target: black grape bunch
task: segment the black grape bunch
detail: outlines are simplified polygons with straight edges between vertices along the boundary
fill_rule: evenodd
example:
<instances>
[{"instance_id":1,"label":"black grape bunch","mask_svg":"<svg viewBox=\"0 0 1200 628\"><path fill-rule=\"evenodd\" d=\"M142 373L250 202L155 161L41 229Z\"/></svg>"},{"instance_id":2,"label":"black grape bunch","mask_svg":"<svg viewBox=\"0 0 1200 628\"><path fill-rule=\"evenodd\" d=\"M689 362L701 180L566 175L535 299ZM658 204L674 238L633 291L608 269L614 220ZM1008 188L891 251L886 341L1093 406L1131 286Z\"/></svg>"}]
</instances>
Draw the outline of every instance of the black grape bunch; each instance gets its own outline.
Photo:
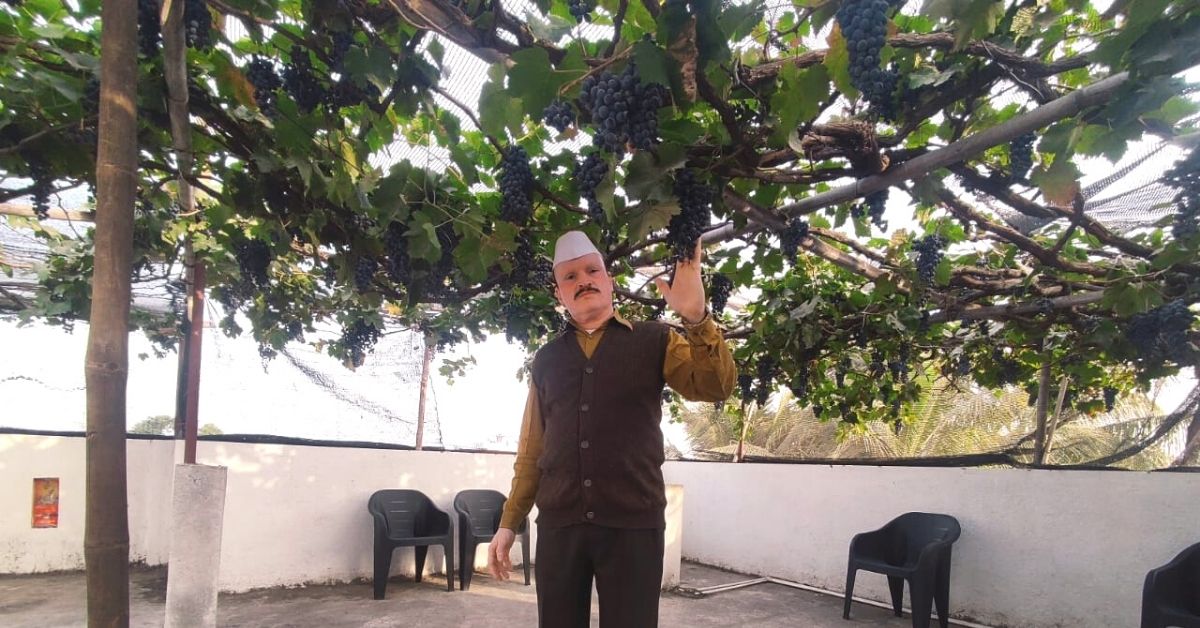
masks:
<instances>
[{"instance_id":1,"label":"black grape bunch","mask_svg":"<svg viewBox=\"0 0 1200 628\"><path fill-rule=\"evenodd\" d=\"M916 266L919 279L926 286L933 284L936 269L944 256L944 249L947 243L941 235L931 234L917 240L913 245L913 250L917 253Z\"/></svg>"},{"instance_id":2,"label":"black grape bunch","mask_svg":"<svg viewBox=\"0 0 1200 628\"><path fill-rule=\"evenodd\" d=\"M241 275L243 281L258 289L266 287L269 282L268 268L272 258L271 250L267 243L258 239L242 239L234 242L234 251Z\"/></svg>"},{"instance_id":3,"label":"black grape bunch","mask_svg":"<svg viewBox=\"0 0 1200 628\"><path fill-rule=\"evenodd\" d=\"M212 27L212 16L204 0L185 0L183 17L184 21L187 46L204 51L211 49L213 44L211 31Z\"/></svg>"},{"instance_id":4,"label":"black grape bunch","mask_svg":"<svg viewBox=\"0 0 1200 628\"><path fill-rule=\"evenodd\" d=\"M570 13L578 23L589 22L593 19L591 13L594 7L589 0L568 0L568 7Z\"/></svg>"},{"instance_id":5,"label":"black grape bunch","mask_svg":"<svg viewBox=\"0 0 1200 628\"><path fill-rule=\"evenodd\" d=\"M371 288L374 277L379 267L377 260L368 256L364 256L357 259L354 271L354 282L357 291L361 293L368 292Z\"/></svg>"},{"instance_id":6,"label":"black grape bunch","mask_svg":"<svg viewBox=\"0 0 1200 628\"><path fill-rule=\"evenodd\" d=\"M573 175L580 192L581 198L586 200L589 218L598 223L603 222L605 218L605 212L596 195L596 190L609 171L609 166L599 152L591 152L580 162L576 164Z\"/></svg>"},{"instance_id":7,"label":"black grape bunch","mask_svg":"<svg viewBox=\"0 0 1200 628\"><path fill-rule=\"evenodd\" d=\"M556 99L547 106L543 112L543 117L545 124L556 129L560 133L564 132L567 128L575 124L576 118L574 110L568 102L560 99Z\"/></svg>"},{"instance_id":8,"label":"black grape bunch","mask_svg":"<svg viewBox=\"0 0 1200 628\"><path fill-rule=\"evenodd\" d=\"M711 222L711 206L713 191L709 185L700 180L693 169L682 169L676 177L673 188L681 209L680 213L672 217L668 225L667 241L671 252L670 259L672 263L691 258L697 241Z\"/></svg>"},{"instance_id":9,"label":"black grape bunch","mask_svg":"<svg viewBox=\"0 0 1200 628\"><path fill-rule=\"evenodd\" d=\"M282 75L284 89L295 102L302 113L309 114L326 100L326 96L313 68L307 49L299 45L294 45L290 52L290 63L285 68Z\"/></svg>"},{"instance_id":10,"label":"black grape bunch","mask_svg":"<svg viewBox=\"0 0 1200 628\"><path fill-rule=\"evenodd\" d=\"M887 12L889 8L889 0L846 0L836 14L836 18L847 45L850 63L849 72L852 83L871 104L871 109L886 119L894 119L896 114L894 96L898 83L898 76L894 71L882 68L880 54L886 39L888 24Z\"/></svg>"},{"instance_id":11,"label":"black grape bunch","mask_svg":"<svg viewBox=\"0 0 1200 628\"><path fill-rule=\"evenodd\" d=\"M1103 387L1103 397L1105 409L1106 412L1112 412L1114 408L1118 393L1118 389L1114 387Z\"/></svg>"},{"instance_id":12,"label":"black grape bunch","mask_svg":"<svg viewBox=\"0 0 1200 628\"><path fill-rule=\"evenodd\" d=\"M1010 182L1024 182L1033 166L1033 159L1034 147L1037 137L1032 133L1027 133L1016 138L1010 144Z\"/></svg>"},{"instance_id":13,"label":"black grape bunch","mask_svg":"<svg viewBox=\"0 0 1200 628\"><path fill-rule=\"evenodd\" d=\"M528 234L522 234L518 239L518 246L513 257L513 268L510 276L513 284L535 289L543 288L552 284L553 280L552 270L549 262L537 254L532 241Z\"/></svg>"},{"instance_id":14,"label":"black grape bunch","mask_svg":"<svg viewBox=\"0 0 1200 628\"><path fill-rule=\"evenodd\" d=\"M501 219L517 225L524 225L532 215L532 196L534 181L528 155L523 147L514 145L509 147L505 152L500 165L501 171L499 182L502 195L501 210Z\"/></svg>"},{"instance_id":15,"label":"black grape bunch","mask_svg":"<svg viewBox=\"0 0 1200 628\"><path fill-rule=\"evenodd\" d=\"M33 181L32 188L33 210L37 219L44 220L49 217L50 203L50 197L53 191L53 184L54 178L47 164L39 159L30 159L28 163L29 169L29 176Z\"/></svg>"},{"instance_id":16,"label":"black grape bunch","mask_svg":"<svg viewBox=\"0 0 1200 628\"><path fill-rule=\"evenodd\" d=\"M276 91L284 85L270 60L255 55L251 60L247 67L245 74L247 80L254 88L254 98L261 112L268 117L273 118L277 112L275 107L276 97Z\"/></svg>"},{"instance_id":17,"label":"black grape bunch","mask_svg":"<svg viewBox=\"0 0 1200 628\"><path fill-rule=\"evenodd\" d=\"M667 103L667 93L662 85L651 83L643 83L637 75L635 64L630 63L620 75L606 71L598 75L590 75L583 80L580 101L590 113L595 129L593 143L611 153L621 154L628 143L638 150L648 150L658 143L658 109Z\"/></svg>"},{"instance_id":18,"label":"black grape bunch","mask_svg":"<svg viewBox=\"0 0 1200 628\"><path fill-rule=\"evenodd\" d=\"M157 0L138 0L137 12L139 52L145 57L149 58L157 56L161 39L159 7Z\"/></svg>"},{"instance_id":19,"label":"black grape bunch","mask_svg":"<svg viewBox=\"0 0 1200 628\"><path fill-rule=\"evenodd\" d=\"M758 385L755 391L755 400L759 407L765 406L769 399L770 392L774 389L774 384L777 373L778 365L774 358L765 355L760 357L756 365L756 369L758 381Z\"/></svg>"},{"instance_id":20,"label":"black grape bunch","mask_svg":"<svg viewBox=\"0 0 1200 628\"><path fill-rule=\"evenodd\" d=\"M362 366L365 360L366 353L372 350L380 336L380 330L373 324L357 318L350 326L344 328L339 343L348 361L356 368Z\"/></svg>"},{"instance_id":21,"label":"black grape bunch","mask_svg":"<svg viewBox=\"0 0 1200 628\"><path fill-rule=\"evenodd\" d=\"M1184 300L1175 300L1159 307L1133 316L1125 330L1125 337L1138 353L1138 357L1144 366L1152 368L1162 365L1165 361L1170 360L1182 365L1192 363L1194 356L1188 334L1195 320L1195 315Z\"/></svg>"},{"instance_id":22,"label":"black grape bunch","mask_svg":"<svg viewBox=\"0 0 1200 628\"><path fill-rule=\"evenodd\" d=\"M752 400L753 394L753 386L755 379L754 375L742 373L737 376L737 381L743 403L748 403Z\"/></svg>"},{"instance_id":23,"label":"black grape bunch","mask_svg":"<svg viewBox=\"0 0 1200 628\"><path fill-rule=\"evenodd\" d=\"M1174 201L1177 209L1172 228L1172 233L1175 239L1183 239L1191 237L1200 232L1200 173L1200 149L1193 149L1187 157L1166 173L1163 181L1177 191Z\"/></svg>"},{"instance_id":24,"label":"black grape bunch","mask_svg":"<svg viewBox=\"0 0 1200 628\"><path fill-rule=\"evenodd\" d=\"M709 292L712 315L720 315L724 312L734 285L732 280L726 275L722 273L714 273L710 279Z\"/></svg>"},{"instance_id":25,"label":"black grape bunch","mask_svg":"<svg viewBox=\"0 0 1200 628\"><path fill-rule=\"evenodd\" d=\"M782 253L789 264L794 266L798 253L800 244L809 234L809 226L808 222L798 217L793 217L788 220L784 229L780 234L780 244Z\"/></svg>"},{"instance_id":26,"label":"black grape bunch","mask_svg":"<svg viewBox=\"0 0 1200 628\"><path fill-rule=\"evenodd\" d=\"M889 193L887 188L873 193L866 196L861 204L856 207L854 211L856 217L867 217L877 227L882 230L887 230L887 223L882 219Z\"/></svg>"},{"instance_id":27,"label":"black grape bunch","mask_svg":"<svg viewBox=\"0 0 1200 628\"><path fill-rule=\"evenodd\" d=\"M407 239L405 235L405 226L400 222L390 222L384 234L384 245L386 256L386 271L388 276L394 283L407 285L411 277L410 262L407 251Z\"/></svg>"}]
</instances>

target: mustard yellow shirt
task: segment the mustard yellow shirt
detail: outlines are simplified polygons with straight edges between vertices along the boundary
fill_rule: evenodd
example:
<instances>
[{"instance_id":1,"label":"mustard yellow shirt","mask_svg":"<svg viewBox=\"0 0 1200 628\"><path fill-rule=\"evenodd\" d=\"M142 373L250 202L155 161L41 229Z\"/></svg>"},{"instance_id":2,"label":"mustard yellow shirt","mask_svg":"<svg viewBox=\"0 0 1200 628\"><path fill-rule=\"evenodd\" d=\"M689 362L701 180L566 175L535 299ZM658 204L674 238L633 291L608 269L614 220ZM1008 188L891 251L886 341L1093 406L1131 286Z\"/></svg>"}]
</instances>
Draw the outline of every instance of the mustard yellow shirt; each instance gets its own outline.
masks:
<instances>
[{"instance_id":1,"label":"mustard yellow shirt","mask_svg":"<svg viewBox=\"0 0 1200 628\"><path fill-rule=\"evenodd\" d=\"M693 401L722 401L732 394L736 379L736 370L731 353L711 315L706 315L704 319L694 325L684 325L684 335L671 329L663 365L664 380L671 388L686 399ZM516 530L533 507L540 477L537 462L542 452L544 424L541 417L536 388L531 385L527 396L510 494L502 515L500 527ZM576 338L589 359L599 343L606 326L613 321L632 329L632 324L617 313L591 334L575 325Z\"/></svg>"}]
</instances>

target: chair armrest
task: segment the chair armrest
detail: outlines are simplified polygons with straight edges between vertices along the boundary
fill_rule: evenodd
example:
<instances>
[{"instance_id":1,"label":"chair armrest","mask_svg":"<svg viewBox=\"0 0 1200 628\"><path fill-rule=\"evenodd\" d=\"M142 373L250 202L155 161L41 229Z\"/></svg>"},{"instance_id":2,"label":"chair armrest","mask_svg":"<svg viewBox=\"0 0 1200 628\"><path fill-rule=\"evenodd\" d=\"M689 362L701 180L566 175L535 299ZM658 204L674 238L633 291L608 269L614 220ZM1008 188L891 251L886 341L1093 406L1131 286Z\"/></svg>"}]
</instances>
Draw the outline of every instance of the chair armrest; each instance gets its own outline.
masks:
<instances>
[{"instance_id":1,"label":"chair armrest","mask_svg":"<svg viewBox=\"0 0 1200 628\"><path fill-rule=\"evenodd\" d=\"M450 514L431 504L431 508L427 513L427 523L429 527L427 536L432 536L452 533L452 530Z\"/></svg>"},{"instance_id":2,"label":"chair armrest","mask_svg":"<svg viewBox=\"0 0 1200 628\"><path fill-rule=\"evenodd\" d=\"M882 541L886 539L885 532L885 527L880 529L856 534L852 539L850 545L850 555L873 555L878 556L883 554Z\"/></svg>"},{"instance_id":3,"label":"chair armrest","mask_svg":"<svg viewBox=\"0 0 1200 628\"><path fill-rule=\"evenodd\" d=\"M386 519L382 513L374 512L370 512L374 525L374 532L377 537L386 538L388 535L388 527Z\"/></svg>"},{"instance_id":4,"label":"chair armrest","mask_svg":"<svg viewBox=\"0 0 1200 628\"><path fill-rule=\"evenodd\" d=\"M919 570L929 568L935 565L942 552L952 546L953 541L945 540L943 541L934 541L923 547L918 556L917 567Z\"/></svg>"}]
</instances>

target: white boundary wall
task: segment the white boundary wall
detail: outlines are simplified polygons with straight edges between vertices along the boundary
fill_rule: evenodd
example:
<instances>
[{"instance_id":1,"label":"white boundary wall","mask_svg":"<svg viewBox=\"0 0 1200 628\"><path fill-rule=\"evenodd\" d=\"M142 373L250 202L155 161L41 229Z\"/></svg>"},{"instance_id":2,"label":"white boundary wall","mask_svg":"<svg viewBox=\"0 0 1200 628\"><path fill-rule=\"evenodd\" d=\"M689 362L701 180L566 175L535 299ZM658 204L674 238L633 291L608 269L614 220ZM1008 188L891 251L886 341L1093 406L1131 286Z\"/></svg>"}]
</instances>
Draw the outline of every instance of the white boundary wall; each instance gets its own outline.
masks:
<instances>
[{"instance_id":1,"label":"white boundary wall","mask_svg":"<svg viewBox=\"0 0 1200 628\"><path fill-rule=\"evenodd\" d=\"M1199 474L700 463L667 462L666 480L683 486L683 557L748 573L775 576L840 591L844 585L848 543L854 533L876 528L903 511L921 510L954 514L965 530L954 551L951 611L987 624L1024 628L1075 626L1123 628L1136 625L1143 575L1200 538L1200 478ZM449 512L454 493L467 487L509 490L512 455L455 453L201 441L198 461L229 468L219 586L225 591L371 577L371 522L364 505L370 493L380 488L416 488ZM84 438L0 434L0 573L26 573L83 568ZM168 525L175 442L163 440L132 440L128 442L131 557L149 564L165 564L169 547ZM60 477L60 521L57 529L30 528L33 477ZM856 591L870 598L887 599L884 577L861 572ZM412 574L412 552L399 550L393 562L393 573ZM430 550L426 569L441 571L442 553ZM480 548L476 565L486 564Z\"/></svg>"},{"instance_id":2,"label":"white boundary wall","mask_svg":"<svg viewBox=\"0 0 1200 628\"><path fill-rule=\"evenodd\" d=\"M383 488L419 489L454 518L452 499L460 489L491 488L507 493L511 482L513 455L502 455L200 441L196 461L229 468L222 541L220 587L222 591L370 578L372 573L372 522L365 506L370 493ZM0 574L83 569L85 438L74 437L0 434ZM170 541L169 524L175 444L172 440L128 440L127 450L131 560L154 564L166 564ZM32 481L36 477L60 477L60 509L58 529L31 528ZM392 574L413 574L413 550L400 549L394 554ZM430 548L425 571L443 573L443 550ZM476 565L486 566L486 550L479 546ZM513 564L520 564L520 543L514 545ZM535 527L531 545L537 544Z\"/></svg>"},{"instance_id":3,"label":"white boundary wall","mask_svg":"<svg viewBox=\"0 0 1200 628\"><path fill-rule=\"evenodd\" d=\"M941 512L956 516L964 530L954 548L950 598L951 612L989 625L1037 628L1073 626L1124 628L1138 625L1143 580L1147 571L1168 561L1187 546L1200 541L1200 474L1029 470L667 462L666 481L685 487L683 549L685 558L757 575L768 575L844 592L849 543L854 533L875 529L905 511ZM880 600L889 600L884 576L860 571L855 594Z\"/></svg>"}]
</instances>

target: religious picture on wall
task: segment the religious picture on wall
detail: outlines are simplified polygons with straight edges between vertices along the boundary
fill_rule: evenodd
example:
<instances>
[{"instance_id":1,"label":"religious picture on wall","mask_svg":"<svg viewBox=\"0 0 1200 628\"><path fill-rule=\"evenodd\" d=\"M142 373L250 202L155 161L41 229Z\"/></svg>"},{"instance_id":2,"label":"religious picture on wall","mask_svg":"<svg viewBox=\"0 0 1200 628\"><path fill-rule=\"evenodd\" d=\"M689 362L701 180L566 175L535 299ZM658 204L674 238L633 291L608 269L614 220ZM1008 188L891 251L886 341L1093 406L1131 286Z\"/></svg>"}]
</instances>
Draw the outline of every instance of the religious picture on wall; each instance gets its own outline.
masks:
<instances>
[{"instance_id":1,"label":"religious picture on wall","mask_svg":"<svg viewBox=\"0 0 1200 628\"><path fill-rule=\"evenodd\" d=\"M33 483L33 505L32 528L56 528L58 524L59 504L59 478L34 478Z\"/></svg>"}]
</instances>

